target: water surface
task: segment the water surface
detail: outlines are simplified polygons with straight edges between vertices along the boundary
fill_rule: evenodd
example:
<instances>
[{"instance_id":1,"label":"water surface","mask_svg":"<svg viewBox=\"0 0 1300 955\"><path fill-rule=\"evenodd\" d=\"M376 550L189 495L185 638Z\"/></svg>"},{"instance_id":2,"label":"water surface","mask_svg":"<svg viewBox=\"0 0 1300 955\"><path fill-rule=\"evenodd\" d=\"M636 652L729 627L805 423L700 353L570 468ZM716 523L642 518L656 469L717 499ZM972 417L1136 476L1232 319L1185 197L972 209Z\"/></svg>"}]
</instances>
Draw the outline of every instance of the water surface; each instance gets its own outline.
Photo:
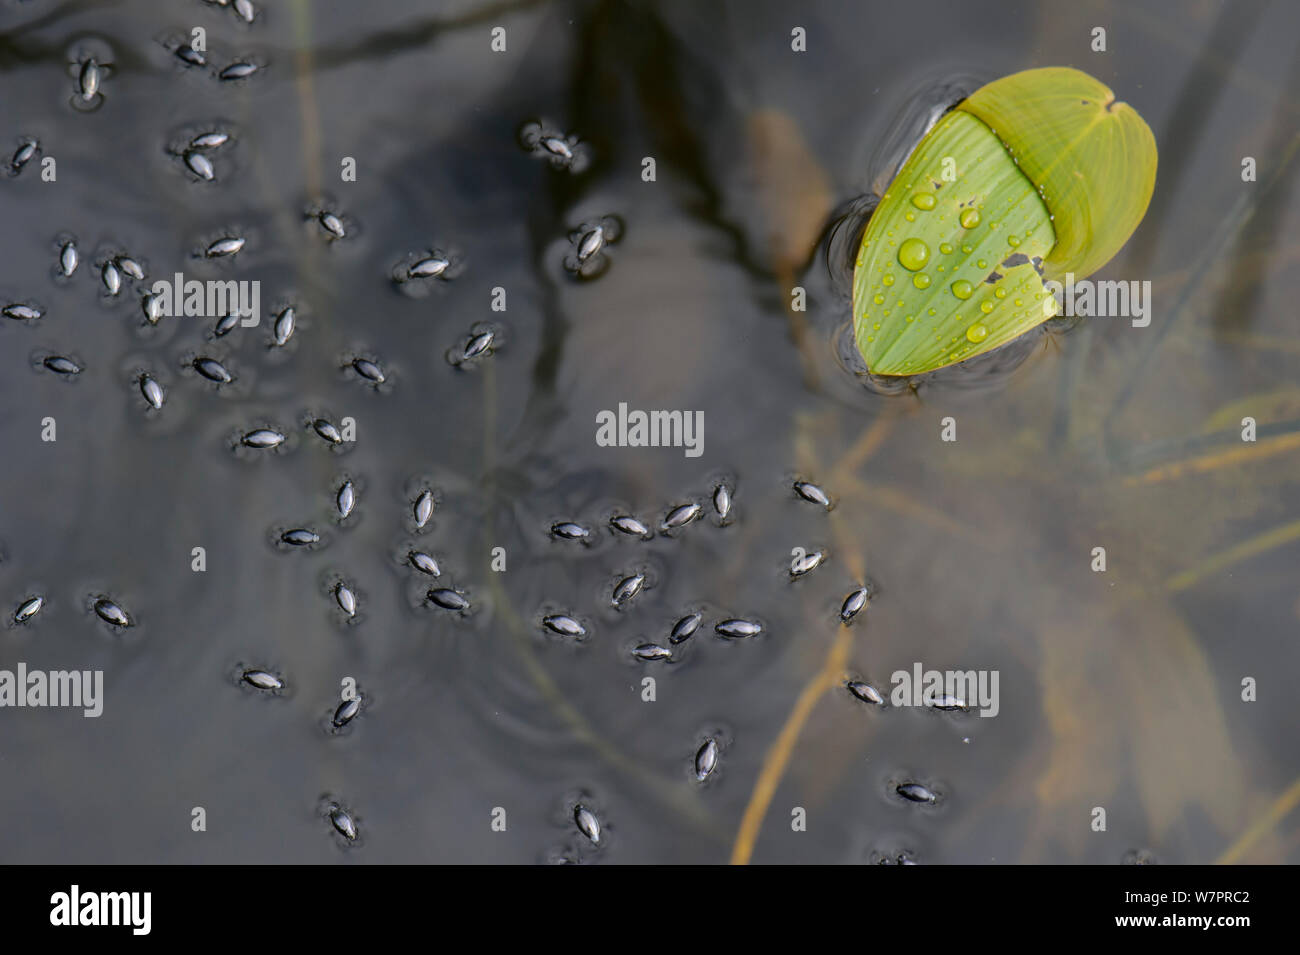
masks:
<instances>
[{"instance_id":1,"label":"water surface","mask_svg":"<svg viewBox=\"0 0 1300 955\"><path fill-rule=\"evenodd\" d=\"M47 597L38 618L0 633L0 667L103 669L107 696L98 720L67 710L0 710L0 811L11 822L0 857L10 862L726 862L740 844L755 862L960 862L1297 861L1295 817L1239 843L1300 774L1289 673L1297 672L1296 389L1296 11L1270 3L507 3L263 2L251 27L221 5L137 2L0 4L0 142L37 138L58 179L42 183L37 160L0 183L0 299L40 304L40 321L0 323L0 593L6 617L31 593ZM1142 227L1102 276L1153 282L1152 326L1103 319L1043 338L1014 372L943 379L894 398L871 393L836 358L848 307L822 251L835 212L870 191L882 140L916 91L1041 65L1073 65L1100 77L1148 119L1161 149L1156 197ZM212 342L212 320L184 317L144 325L137 283L106 299L97 262L127 252L156 276L259 280L268 320ZM1000 672L998 717L865 705L839 684L853 677L880 687L914 665ZM704 411L704 452L597 446L596 414L627 407ZM571 231L607 215L626 226L597 279L576 282L563 268ZM582 140L592 162L576 176L524 150L519 128L539 120ZM392 283L393 267L429 249L455 250L464 272L412 296ZM611 533L605 519L622 510L655 526L676 504L702 503L705 518L645 542ZM629 652L698 608L707 622L668 663L637 663ZM171 150L217 127L232 134L203 182ZM800 697L830 660L835 678L785 751L772 752ZM481 322L496 328L496 350L468 368L446 361ZM292 435L281 452L234 453L231 438L265 424ZM367 702L345 733L328 732L343 679L354 678ZM869 577L880 591L838 645L841 600ZM96 109L76 108L79 56L106 64ZM355 419L358 439L335 450L306 426L316 417ZM765 764L776 787L759 829L737 836ZM114 633L87 609L104 592L128 609L137 625ZM186 67L173 52L196 25L208 31L208 68ZM361 840L346 848L321 809L334 800L355 814ZM270 313L294 302L299 322L287 348L270 348ZM227 362L238 381L219 388L185 366L197 354ZM460 588L474 608L463 617L426 604L429 586ZM281 674L284 694L257 693L236 681L246 665ZM374 389L340 367L359 355L381 361L388 382ZM794 583L787 570L793 548L827 551L829 561ZM53 276L61 237L75 236L83 261L70 280ZM431 585L402 561L414 545L436 556L444 575ZM725 641L712 626L728 616L762 621L759 637ZM620 612L609 605L617 581L644 571L648 586ZM341 578L359 595L359 620L344 622L330 589ZM233 262L195 256L216 237L247 237ZM164 409L151 414L136 384L146 369L167 389ZM426 484L440 500L424 531L414 529L411 503ZM722 745L707 783L695 780L695 751L710 736ZM573 614L588 638L547 636L542 616ZM709 499L720 480L735 492L732 520L718 527ZM830 512L793 494L794 479L817 481L836 502ZM316 528L323 547L276 548L278 531ZM85 367L72 381L32 365L56 352ZM338 524L334 492L346 478L358 488L355 514ZM592 545L550 539L563 519L592 527ZM223 83L214 72L241 59L261 66L249 79ZM579 802L601 821L598 847L574 825ZM937 792L933 807L897 798L904 780ZM331 242L312 212L339 213L347 236ZM807 290L808 312L787 311L793 285ZM1245 415L1260 423L1254 446L1238 438ZM1108 28L1107 53L1089 50L1095 25ZM1245 155L1258 158L1258 182L1240 181ZM790 50L793 27L807 29L807 53ZM1107 809L1107 831L1089 831L1096 806ZM1107 572L1093 573L1093 548L1106 547Z\"/></svg>"}]
</instances>

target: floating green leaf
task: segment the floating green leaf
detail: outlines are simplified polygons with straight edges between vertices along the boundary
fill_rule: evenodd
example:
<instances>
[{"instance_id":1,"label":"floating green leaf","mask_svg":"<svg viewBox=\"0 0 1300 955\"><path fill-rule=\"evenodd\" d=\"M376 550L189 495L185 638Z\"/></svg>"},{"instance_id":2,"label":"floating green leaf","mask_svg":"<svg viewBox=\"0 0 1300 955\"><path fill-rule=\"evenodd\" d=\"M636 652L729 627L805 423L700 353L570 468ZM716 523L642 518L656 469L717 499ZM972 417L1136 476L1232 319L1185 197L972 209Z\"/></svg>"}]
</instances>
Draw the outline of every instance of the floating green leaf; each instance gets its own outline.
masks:
<instances>
[{"instance_id":1,"label":"floating green leaf","mask_svg":"<svg viewBox=\"0 0 1300 955\"><path fill-rule=\"evenodd\" d=\"M979 119L999 135L1022 173L1036 186L1053 214L1057 242L1044 264L1048 279L1074 272L1076 278L1084 278L1104 266L1124 245L1144 216L1154 189L1157 161L1156 143L1148 126L1128 104L1116 101L1113 92L1097 79L1072 68L1044 68L1017 73L982 87L957 107Z\"/></svg>"},{"instance_id":2,"label":"floating green leaf","mask_svg":"<svg viewBox=\"0 0 1300 955\"><path fill-rule=\"evenodd\" d=\"M1042 281L1072 271L1077 281L1104 265L1125 242L1143 216L1154 186L1156 150L1150 131L1135 111L1117 102L1106 86L1076 70L1052 68L1018 73L983 87L935 124L903 165L869 222L856 263L853 288L854 329L857 345L873 374L904 375L929 371L981 354L1010 341L1054 315L1057 305Z\"/></svg>"}]
</instances>

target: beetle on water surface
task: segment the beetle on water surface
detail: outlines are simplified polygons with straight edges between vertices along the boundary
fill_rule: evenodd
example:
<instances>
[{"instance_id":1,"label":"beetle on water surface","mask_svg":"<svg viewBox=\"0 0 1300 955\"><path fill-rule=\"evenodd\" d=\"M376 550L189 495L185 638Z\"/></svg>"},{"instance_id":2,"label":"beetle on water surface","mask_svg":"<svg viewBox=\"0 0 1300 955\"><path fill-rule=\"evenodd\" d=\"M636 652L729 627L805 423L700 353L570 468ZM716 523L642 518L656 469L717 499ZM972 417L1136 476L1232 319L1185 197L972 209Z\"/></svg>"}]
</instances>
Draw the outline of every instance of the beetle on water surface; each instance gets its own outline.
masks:
<instances>
[{"instance_id":1,"label":"beetle on water surface","mask_svg":"<svg viewBox=\"0 0 1300 955\"><path fill-rule=\"evenodd\" d=\"M903 163L868 222L856 261L853 280L854 338L870 372L881 375L910 375L931 371L988 352L1055 316L1057 304L1045 284L1071 274L1078 281L1103 267L1124 244L1143 218L1154 188L1157 159L1155 139L1144 120L1094 77L1070 68L1041 68L1016 73L983 86L941 117Z\"/></svg>"}]
</instances>

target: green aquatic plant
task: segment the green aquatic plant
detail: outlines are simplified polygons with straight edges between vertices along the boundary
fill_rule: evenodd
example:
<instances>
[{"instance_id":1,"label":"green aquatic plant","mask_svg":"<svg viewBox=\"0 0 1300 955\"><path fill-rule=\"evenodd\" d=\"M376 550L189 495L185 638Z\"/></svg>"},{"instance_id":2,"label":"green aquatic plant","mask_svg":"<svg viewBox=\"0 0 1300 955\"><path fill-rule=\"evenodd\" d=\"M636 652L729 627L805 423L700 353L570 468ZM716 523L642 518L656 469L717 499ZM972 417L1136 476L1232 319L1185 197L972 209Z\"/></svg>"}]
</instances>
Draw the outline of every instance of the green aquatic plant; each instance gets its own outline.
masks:
<instances>
[{"instance_id":1,"label":"green aquatic plant","mask_svg":"<svg viewBox=\"0 0 1300 955\"><path fill-rule=\"evenodd\" d=\"M1141 116L1092 76L1070 68L1043 68L1016 73L985 85L944 115L917 145L890 184L868 224L856 261L853 283L854 330L857 345L871 373L904 376L931 371L990 351L1056 315L1057 303L1045 282L1084 279L1109 261L1133 233L1145 213L1154 188L1157 154L1154 137Z\"/></svg>"}]
</instances>

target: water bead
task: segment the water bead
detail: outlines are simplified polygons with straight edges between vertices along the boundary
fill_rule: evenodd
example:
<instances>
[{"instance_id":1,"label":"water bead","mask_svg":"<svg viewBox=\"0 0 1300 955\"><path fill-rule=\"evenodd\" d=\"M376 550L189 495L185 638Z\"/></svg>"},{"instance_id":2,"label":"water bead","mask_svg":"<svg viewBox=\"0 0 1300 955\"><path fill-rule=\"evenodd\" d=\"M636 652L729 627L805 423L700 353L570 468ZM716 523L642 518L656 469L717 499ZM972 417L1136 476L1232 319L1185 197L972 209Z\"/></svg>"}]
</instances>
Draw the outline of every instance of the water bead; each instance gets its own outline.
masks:
<instances>
[{"instance_id":1,"label":"water bead","mask_svg":"<svg viewBox=\"0 0 1300 955\"><path fill-rule=\"evenodd\" d=\"M936 197L931 193L917 193L912 198L912 203L917 209L924 210L928 210L933 209L936 204Z\"/></svg>"},{"instance_id":2,"label":"water bead","mask_svg":"<svg viewBox=\"0 0 1300 955\"><path fill-rule=\"evenodd\" d=\"M992 312L994 307L993 302L986 300L980 304L980 309L984 314L988 314Z\"/></svg>"},{"instance_id":3,"label":"water bead","mask_svg":"<svg viewBox=\"0 0 1300 955\"><path fill-rule=\"evenodd\" d=\"M1005 298L1008 294L1005 288L1001 287L996 288L994 293L996 298L1001 299Z\"/></svg>"},{"instance_id":4,"label":"water bead","mask_svg":"<svg viewBox=\"0 0 1300 955\"><path fill-rule=\"evenodd\" d=\"M897 256L900 264L905 268L913 272L919 271L928 262L930 254L929 248L924 241L916 238L909 238L902 243Z\"/></svg>"},{"instance_id":5,"label":"water bead","mask_svg":"<svg viewBox=\"0 0 1300 955\"><path fill-rule=\"evenodd\" d=\"M918 289L926 289L931 283L930 277L923 273L918 273L913 276L913 285Z\"/></svg>"},{"instance_id":6,"label":"water bead","mask_svg":"<svg viewBox=\"0 0 1300 955\"><path fill-rule=\"evenodd\" d=\"M958 280L951 284L951 289L954 295L959 299L964 300L970 298L973 292L972 284L966 280Z\"/></svg>"},{"instance_id":7,"label":"water bead","mask_svg":"<svg viewBox=\"0 0 1300 955\"><path fill-rule=\"evenodd\" d=\"M977 209L969 208L960 213L959 220L962 227L969 230L974 228L980 224L980 215Z\"/></svg>"},{"instance_id":8,"label":"water bead","mask_svg":"<svg viewBox=\"0 0 1300 955\"><path fill-rule=\"evenodd\" d=\"M972 343L977 344L983 341L988 336L988 330L985 325L977 323L969 327L966 331L966 339Z\"/></svg>"},{"instance_id":9,"label":"water bead","mask_svg":"<svg viewBox=\"0 0 1300 955\"><path fill-rule=\"evenodd\" d=\"M1014 248L1019 246L1020 242L1020 239L1014 235L1009 235L1007 239L1008 245Z\"/></svg>"},{"instance_id":10,"label":"water bead","mask_svg":"<svg viewBox=\"0 0 1300 955\"><path fill-rule=\"evenodd\" d=\"M941 253L946 254L951 254L953 251L953 246L948 243L944 243L940 245L940 249Z\"/></svg>"},{"instance_id":11,"label":"water bead","mask_svg":"<svg viewBox=\"0 0 1300 955\"><path fill-rule=\"evenodd\" d=\"M887 287L894 284L895 279L892 273L886 273L881 280L883 285Z\"/></svg>"}]
</instances>

